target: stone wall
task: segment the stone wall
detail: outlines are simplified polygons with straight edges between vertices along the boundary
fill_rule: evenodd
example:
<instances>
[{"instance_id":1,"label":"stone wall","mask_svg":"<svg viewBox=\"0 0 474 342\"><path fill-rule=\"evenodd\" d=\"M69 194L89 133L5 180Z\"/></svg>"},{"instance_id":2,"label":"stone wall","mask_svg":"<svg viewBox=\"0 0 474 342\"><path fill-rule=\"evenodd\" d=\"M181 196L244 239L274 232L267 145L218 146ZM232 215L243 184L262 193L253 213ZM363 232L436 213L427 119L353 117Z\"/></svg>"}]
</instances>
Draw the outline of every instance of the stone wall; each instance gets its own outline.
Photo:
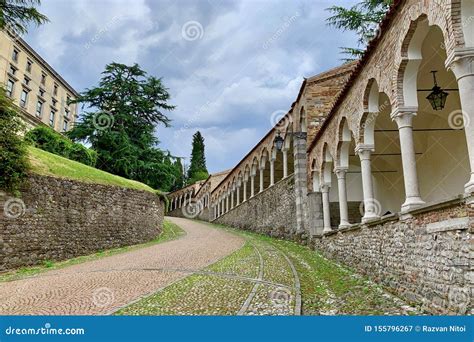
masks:
<instances>
[{"instance_id":1,"label":"stone wall","mask_svg":"<svg viewBox=\"0 0 474 342\"><path fill-rule=\"evenodd\" d=\"M401 220L395 215L371 224L360 225L312 238L312 246L329 258L334 259L353 268L377 282L382 284L405 299L417 303L422 303L428 312L447 314L451 313L460 314L473 313L474 272L471 268L474 263L471 247L474 230L474 205L463 200L459 199L414 211L407 217Z\"/></svg>"},{"instance_id":2,"label":"stone wall","mask_svg":"<svg viewBox=\"0 0 474 342\"><path fill-rule=\"evenodd\" d=\"M223 224L242 229L249 230L276 237L290 237L296 230L296 213L295 200L294 175L292 175L278 182L273 186L266 189L260 193L240 204L227 213L212 222Z\"/></svg>"},{"instance_id":3,"label":"stone wall","mask_svg":"<svg viewBox=\"0 0 474 342\"><path fill-rule=\"evenodd\" d=\"M39 263L45 260L60 260L88 254L107 249L146 242L158 236L162 229L164 205L157 195L149 192L96 184L88 184L75 181L44 176L32 175L29 179L29 183L21 192L21 200L5 196L0 197L1 210L8 209L0 213L0 271Z\"/></svg>"}]
</instances>

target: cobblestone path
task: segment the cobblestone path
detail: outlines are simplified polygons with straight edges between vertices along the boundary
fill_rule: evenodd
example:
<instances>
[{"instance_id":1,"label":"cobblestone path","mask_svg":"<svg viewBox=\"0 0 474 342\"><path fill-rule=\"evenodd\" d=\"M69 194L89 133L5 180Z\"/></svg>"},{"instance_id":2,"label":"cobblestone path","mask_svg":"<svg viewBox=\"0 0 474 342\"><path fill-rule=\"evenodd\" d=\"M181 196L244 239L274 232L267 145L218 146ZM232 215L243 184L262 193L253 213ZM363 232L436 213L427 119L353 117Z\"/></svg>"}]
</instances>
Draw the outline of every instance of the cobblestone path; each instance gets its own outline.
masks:
<instances>
[{"instance_id":1,"label":"cobblestone path","mask_svg":"<svg viewBox=\"0 0 474 342\"><path fill-rule=\"evenodd\" d=\"M176 218L168 218L186 231L185 236L177 240L139 249L60 269L42 273L35 276L18 280L0 283L0 315L48 314L63 315L109 314L128 304L169 285L192 273L212 264L242 247L245 239L225 231L211 228L207 225L188 220Z\"/></svg>"},{"instance_id":2,"label":"cobblestone path","mask_svg":"<svg viewBox=\"0 0 474 342\"><path fill-rule=\"evenodd\" d=\"M299 278L294 266L287 255L270 243L253 240L247 242L243 248L230 256L202 270L178 270L184 272L190 272L191 276L172 285L155 294L119 311L118 314L157 315L299 315L301 311L301 296Z\"/></svg>"},{"instance_id":3,"label":"cobblestone path","mask_svg":"<svg viewBox=\"0 0 474 342\"><path fill-rule=\"evenodd\" d=\"M123 308L114 314L121 315L298 315L303 314L312 315L361 314L403 315L418 313L417 309L408 305L399 299L386 292L379 286L307 248L291 242L274 239L238 230L231 230L236 234L246 238L246 243L242 248L212 265L200 270L175 270L189 273L189 276L139 301Z\"/></svg>"}]
</instances>

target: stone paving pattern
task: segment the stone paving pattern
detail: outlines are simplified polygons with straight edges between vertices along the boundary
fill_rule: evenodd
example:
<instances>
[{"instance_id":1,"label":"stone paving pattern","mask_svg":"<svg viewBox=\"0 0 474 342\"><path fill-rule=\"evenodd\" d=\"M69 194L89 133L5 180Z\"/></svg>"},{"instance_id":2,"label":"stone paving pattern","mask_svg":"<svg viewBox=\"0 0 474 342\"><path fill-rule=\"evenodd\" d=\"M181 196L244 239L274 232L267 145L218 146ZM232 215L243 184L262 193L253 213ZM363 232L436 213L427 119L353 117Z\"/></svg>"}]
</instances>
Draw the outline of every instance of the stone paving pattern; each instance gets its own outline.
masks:
<instances>
[{"instance_id":1,"label":"stone paving pattern","mask_svg":"<svg viewBox=\"0 0 474 342\"><path fill-rule=\"evenodd\" d=\"M343 267L328 260L308 248L289 241L277 240L253 233L236 230L230 230L248 240L244 247L216 263L160 291L117 312L118 315L275 315L322 315L353 314L404 315L421 313L418 309L407 304L398 298L386 292L379 286Z\"/></svg>"},{"instance_id":2,"label":"stone paving pattern","mask_svg":"<svg viewBox=\"0 0 474 342\"><path fill-rule=\"evenodd\" d=\"M212 264L238 249L243 245L244 240L240 237L221 230L213 229L204 224L177 218L169 219L183 228L187 234L178 240L173 241L68 267L63 269L46 272L30 278L0 283L0 315L40 314L45 315L72 315L107 314L143 296L154 292L188 275L187 269L198 270Z\"/></svg>"}]
</instances>

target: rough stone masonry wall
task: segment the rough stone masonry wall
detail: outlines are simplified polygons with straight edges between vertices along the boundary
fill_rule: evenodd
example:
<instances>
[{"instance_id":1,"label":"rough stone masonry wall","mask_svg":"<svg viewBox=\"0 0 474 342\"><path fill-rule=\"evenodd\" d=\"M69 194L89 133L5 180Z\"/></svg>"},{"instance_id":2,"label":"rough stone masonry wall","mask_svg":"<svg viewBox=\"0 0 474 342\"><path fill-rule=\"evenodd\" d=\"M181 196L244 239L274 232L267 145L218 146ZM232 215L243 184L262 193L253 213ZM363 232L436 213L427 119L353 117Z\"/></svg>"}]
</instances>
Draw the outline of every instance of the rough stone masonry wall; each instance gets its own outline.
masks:
<instances>
[{"instance_id":1,"label":"rough stone masonry wall","mask_svg":"<svg viewBox=\"0 0 474 342\"><path fill-rule=\"evenodd\" d=\"M149 192L95 184L90 184L50 177L32 175L29 179L29 184L21 191L21 199L25 205L25 212L17 218L7 217L3 211L5 205L14 205L10 197L0 199L1 208L0 219L0 271L39 263L44 260L60 260L93 253L102 250L146 242L158 236L162 229L164 205L157 195Z\"/></svg>"},{"instance_id":2,"label":"rough stone masonry wall","mask_svg":"<svg viewBox=\"0 0 474 342\"><path fill-rule=\"evenodd\" d=\"M326 256L354 268L359 272L382 284L401 296L416 303L423 303L426 310L436 314L473 314L474 284L473 255L471 250L474 230L474 214L473 205L453 201L441 207L435 207L428 211L413 212L411 218L400 220L396 217L370 225L361 225L313 239L312 243L315 249L321 252Z\"/></svg>"},{"instance_id":3,"label":"rough stone masonry wall","mask_svg":"<svg viewBox=\"0 0 474 342\"><path fill-rule=\"evenodd\" d=\"M296 231L296 213L295 200L294 175L292 175L278 182L273 186L266 189L262 192L235 207L227 213L212 222L223 224L242 229L249 230L276 237L287 238L291 238Z\"/></svg>"}]
</instances>

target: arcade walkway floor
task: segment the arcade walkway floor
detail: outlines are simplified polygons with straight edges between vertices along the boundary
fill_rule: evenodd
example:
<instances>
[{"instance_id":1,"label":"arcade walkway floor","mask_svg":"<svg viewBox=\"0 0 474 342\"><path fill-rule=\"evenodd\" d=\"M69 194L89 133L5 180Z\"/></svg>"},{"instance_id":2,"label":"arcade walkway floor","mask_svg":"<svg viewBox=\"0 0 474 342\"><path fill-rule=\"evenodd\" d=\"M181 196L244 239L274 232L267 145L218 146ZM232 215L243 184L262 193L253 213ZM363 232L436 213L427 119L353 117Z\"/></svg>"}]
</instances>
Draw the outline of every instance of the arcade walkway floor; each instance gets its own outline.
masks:
<instances>
[{"instance_id":1,"label":"arcade walkway floor","mask_svg":"<svg viewBox=\"0 0 474 342\"><path fill-rule=\"evenodd\" d=\"M418 310L386 292L379 286L307 248L294 243L191 220L176 218L166 218L180 227L187 233L178 239L101 258L15 280L0 282L0 315L19 314L45 314L189 315L290 315L387 314L394 315L420 314Z\"/></svg>"}]
</instances>

